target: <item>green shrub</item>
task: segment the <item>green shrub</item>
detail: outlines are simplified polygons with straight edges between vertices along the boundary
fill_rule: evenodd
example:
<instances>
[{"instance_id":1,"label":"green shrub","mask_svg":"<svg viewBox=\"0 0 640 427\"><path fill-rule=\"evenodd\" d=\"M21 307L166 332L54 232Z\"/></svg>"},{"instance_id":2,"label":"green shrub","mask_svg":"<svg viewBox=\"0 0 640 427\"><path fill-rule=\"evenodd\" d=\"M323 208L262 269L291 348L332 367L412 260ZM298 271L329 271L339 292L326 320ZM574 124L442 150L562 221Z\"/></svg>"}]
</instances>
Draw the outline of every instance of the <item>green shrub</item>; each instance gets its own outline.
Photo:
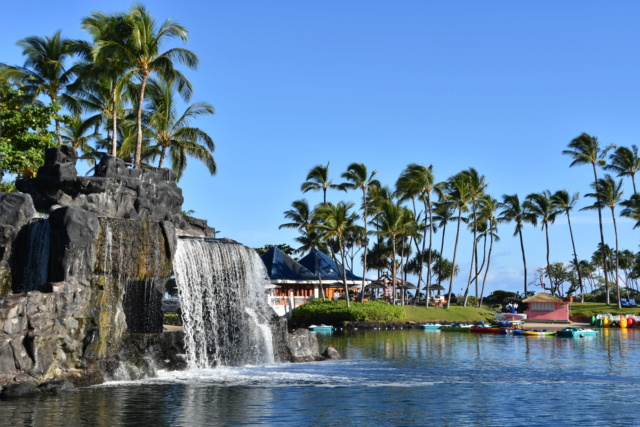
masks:
<instances>
[{"instance_id":1,"label":"green shrub","mask_svg":"<svg viewBox=\"0 0 640 427\"><path fill-rule=\"evenodd\" d=\"M169 325L182 326L182 320L178 314L164 314L164 323L165 325Z\"/></svg>"},{"instance_id":2,"label":"green shrub","mask_svg":"<svg viewBox=\"0 0 640 427\"><path fill-rule=\"evenodd\" d=\"M394 306L381 301L351 302L349 310L347 309L345 300L332 301L328 300L315 299L310 301L295 309L291 319L293 323L308 324L317 323L336 324L349 321L358 322L385 322L404 321L406 318L406 312L403 306Z\"/></svg>"}]
</instances>

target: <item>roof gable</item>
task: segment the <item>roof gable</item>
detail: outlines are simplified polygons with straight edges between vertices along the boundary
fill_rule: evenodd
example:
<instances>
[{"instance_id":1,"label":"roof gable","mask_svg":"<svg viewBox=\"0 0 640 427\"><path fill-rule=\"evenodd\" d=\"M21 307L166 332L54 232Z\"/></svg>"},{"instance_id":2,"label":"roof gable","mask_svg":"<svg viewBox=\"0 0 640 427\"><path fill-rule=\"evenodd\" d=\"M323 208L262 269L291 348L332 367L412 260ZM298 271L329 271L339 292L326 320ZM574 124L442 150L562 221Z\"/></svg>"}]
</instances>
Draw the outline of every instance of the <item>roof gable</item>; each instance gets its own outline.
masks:
<instances>
[{"instance_id":1,"label":"roof gable","mask_svg":"<svg viewBox=\"0 0 640 427\"><path fill-rule=\"evenodd\" d=\"M260 256L267 270L268 275L271 280L306 281L315 280L316 278L310 271L299 263L276 247L273 247L264 254Z\"/></svg>"},{"instance_id":2,"label":"roof gable","mask_svg":"<svg viewBox=\"0 0 640 427\"><path fill-rule=\"evenodd\" d=\"M341 275L342 267L338 268L337 264L327 255L321 251L312 251L301 259L299 263L314 274L314 277L317 276L316 263L314 253L317 253L318 259L318 266L323 280L332 280L341 281L342 279ZM358 277L350 271L346 269L346 279L349 281L362 281L362 277Z\"/></svg>"}]
</instances>

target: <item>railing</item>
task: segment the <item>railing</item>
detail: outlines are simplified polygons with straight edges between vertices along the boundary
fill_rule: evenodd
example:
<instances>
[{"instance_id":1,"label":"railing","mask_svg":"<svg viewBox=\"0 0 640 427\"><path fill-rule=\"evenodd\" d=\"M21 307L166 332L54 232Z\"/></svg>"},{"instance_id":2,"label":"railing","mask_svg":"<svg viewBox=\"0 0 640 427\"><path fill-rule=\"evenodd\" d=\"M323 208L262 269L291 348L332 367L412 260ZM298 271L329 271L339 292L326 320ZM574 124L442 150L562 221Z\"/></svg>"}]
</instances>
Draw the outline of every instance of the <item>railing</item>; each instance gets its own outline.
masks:
<instances>
[{"instance_id":1,"label":"railing","mask_svg":"<svg viewBox=\"0 0 640 427\"><path fill-rule=\"evenodd\" d=\"M296 296L292 297L286 296L270 296L269 299L269 304L274 307L279 306L287 306L291 304L290 300L293 298L293 304L294 308L299 306L305 303L311 299L311 297Z\"/></svg>"}]
</instances>

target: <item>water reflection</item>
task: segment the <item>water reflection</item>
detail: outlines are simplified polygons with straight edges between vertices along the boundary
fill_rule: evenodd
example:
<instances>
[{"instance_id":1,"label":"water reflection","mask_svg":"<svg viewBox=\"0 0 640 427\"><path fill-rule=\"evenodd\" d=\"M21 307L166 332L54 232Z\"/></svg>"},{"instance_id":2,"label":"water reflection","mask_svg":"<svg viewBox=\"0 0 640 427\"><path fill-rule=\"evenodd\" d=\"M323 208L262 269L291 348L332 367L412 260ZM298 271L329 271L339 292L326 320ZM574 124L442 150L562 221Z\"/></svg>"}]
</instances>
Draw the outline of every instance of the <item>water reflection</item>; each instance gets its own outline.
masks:
<instances>
[{"instance_id":1,"label":"water reflection","mask_svg":"<svg viewBox=\"0 0 640 427\"><path fill-rule=\"evenodd\" d=\"M633 356L640 346L640 332L613 329L585 339L531 338L512 336L440 333L431 331L368 331L321 337L321 348L331 344L345 356L346 360L304 364L281 364L172 373L162 371L158 379L129 383L114 383L51 397L0 402L0 425L166 425L177 426L212 425L358 425L371 426L404 425L574 425L585 424L632 425L636 423L634 399L620 399L640 392L640 359ZM569 404L580 403L581 411L566 411Z\"/></svg>"}]
</instances>

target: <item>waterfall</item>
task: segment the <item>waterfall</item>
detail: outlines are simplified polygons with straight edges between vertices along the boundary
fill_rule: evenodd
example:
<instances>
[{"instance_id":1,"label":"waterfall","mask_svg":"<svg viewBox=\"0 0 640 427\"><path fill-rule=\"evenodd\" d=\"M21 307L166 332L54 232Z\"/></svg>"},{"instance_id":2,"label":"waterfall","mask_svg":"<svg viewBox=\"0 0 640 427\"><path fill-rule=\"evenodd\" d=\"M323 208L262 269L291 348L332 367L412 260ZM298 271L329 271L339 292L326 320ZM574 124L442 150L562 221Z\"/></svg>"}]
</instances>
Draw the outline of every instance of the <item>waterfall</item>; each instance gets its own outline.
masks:
<instances>
[{"instance_id":1,"label":"waterfall","mask_svg":"<svg viewBox=\"0 0 640 427\"><path fill-rule=\"evenodd\" d=\"M50 250L50 223L48 218L42 218L29 223L27 231L27 250L23 276L24 288L24 292L36 290L47 282L48 276L48 265Z\"/></svg>"},{"instance_id":2,"label":"waterfall","mask_svg":"<svg viewBox=\"0 0 640 427\"><path fill-rule=\"evenodd\" d=\"M255 251L240 244L222 242L211 239L179 239L174 260L175 278L180 298L187 359L190 368L207 368L219 366L272 363L274 359L271 332L269 321L273 312L268 305L265 290L268 278L264 265Z\"/></svg>"}]
</instances>

